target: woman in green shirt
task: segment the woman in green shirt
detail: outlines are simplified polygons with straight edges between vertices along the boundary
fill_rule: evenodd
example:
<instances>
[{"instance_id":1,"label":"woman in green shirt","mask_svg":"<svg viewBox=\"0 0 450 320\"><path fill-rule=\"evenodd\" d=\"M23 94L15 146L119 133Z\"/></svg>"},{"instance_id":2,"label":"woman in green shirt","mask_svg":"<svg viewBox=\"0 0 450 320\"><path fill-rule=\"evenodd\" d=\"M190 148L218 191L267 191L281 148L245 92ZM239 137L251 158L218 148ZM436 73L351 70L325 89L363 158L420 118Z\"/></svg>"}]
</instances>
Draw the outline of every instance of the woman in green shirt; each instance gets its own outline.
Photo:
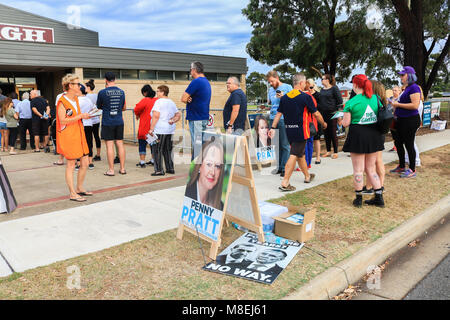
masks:
<instances>
[{"instance_id":1,"label":"woman in green shirt","mask_svg":"<svg viewBox=\"0 0 450 320\"><path fill-rule=\"evenodd\" d=\"M381 133L377 130L378 98L373 93L372 84L366 76L361 74L353 77L353 89L356 95L345 104L343 124L345 127L349 126L349 131L343 147L343 152L350 152L353 167L354 185L356 197L352 204L356 207L362 207L363 175L366 171L367 178L375 190L375 197L365 203L380 207L384 207L383 194L380 179L376 171L376 160L378 151L384 150L384 146Z\"/></svg>"}]
</instances>

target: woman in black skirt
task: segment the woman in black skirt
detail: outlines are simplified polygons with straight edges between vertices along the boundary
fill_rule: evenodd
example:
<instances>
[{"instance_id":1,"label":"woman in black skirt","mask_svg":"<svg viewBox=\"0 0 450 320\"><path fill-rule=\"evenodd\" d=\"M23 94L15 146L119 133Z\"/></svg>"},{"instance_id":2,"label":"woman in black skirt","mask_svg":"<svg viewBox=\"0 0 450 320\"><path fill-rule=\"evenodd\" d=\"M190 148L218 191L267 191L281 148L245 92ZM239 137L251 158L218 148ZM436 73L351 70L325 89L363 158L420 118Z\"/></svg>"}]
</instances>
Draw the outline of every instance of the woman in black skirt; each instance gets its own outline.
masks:
<instances>
[{"instance_id":1,"label":"woman in black skirt","mask_svg":"<svg viewBox=\"0 0 450 320\"><path fill-rule=\"evenodd\" d=\"M372 84L366 76L361 74L353 77L353 89L356 95L345 104L343 124L345 127L349 126L349 131L343 149L344 152L350 152L353 166L354 184L356 197L352 204L356 207L362 207L363 173L366 172L367 178L375 190L375 194L374 198L365 202L366 204L380 207L384 207L383 193L380 179L376 171L376 160L378 151L384 150L384 146L381 133L377 130L378 98L373 93Z\"/></svg>"}]
</instances>

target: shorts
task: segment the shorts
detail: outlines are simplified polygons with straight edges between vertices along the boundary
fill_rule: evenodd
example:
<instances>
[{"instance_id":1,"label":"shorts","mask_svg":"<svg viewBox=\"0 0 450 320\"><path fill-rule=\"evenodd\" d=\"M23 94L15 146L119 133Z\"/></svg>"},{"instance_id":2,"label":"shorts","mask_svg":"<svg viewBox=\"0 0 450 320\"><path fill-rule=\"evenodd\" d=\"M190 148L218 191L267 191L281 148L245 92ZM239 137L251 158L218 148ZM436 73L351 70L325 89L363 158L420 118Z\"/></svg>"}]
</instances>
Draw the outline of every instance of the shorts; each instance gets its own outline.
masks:
<instances>
[{"instance_id":1,"label":"shorts","mask_svg":"<svg viewBox=\"0 0 450 320\"><path fill-rule=\"evenodd\" d=\"M0 130L7 130L7 123L1 122L0 123Z\"/></svg>"},{"instance_id":2,"label":"shorts","mask_svg":"<svg viewBox=\"0 0 450 320\"><path fill-rule=\"evenodd\" d=\"M101 125L101 139L108 141L115 140L123 140L124 132L124 125L110 126Z\"/></svg>"},{"instance_id":3,"label":"shorts","mask_svg":"<svg viewBox=\"0 0 450 320\"><path fill-rule=\"evenodd\" d=\"M302 158L305 154L306 140L305 140L301 142L295 142L291 143L290 148L290 155L293 155L299 158Z\"/></svg>"},{"instance_id":4,"label":"shorts","mask_svg":"<svg viewBox=\"0 0 450 320\"><path fill-rule=\"evenodd\" d=\"M48 119L33 119L32 122L32 131L34 136L39 136L43 137L48 135Z\"/></svg>"}]
</instances>

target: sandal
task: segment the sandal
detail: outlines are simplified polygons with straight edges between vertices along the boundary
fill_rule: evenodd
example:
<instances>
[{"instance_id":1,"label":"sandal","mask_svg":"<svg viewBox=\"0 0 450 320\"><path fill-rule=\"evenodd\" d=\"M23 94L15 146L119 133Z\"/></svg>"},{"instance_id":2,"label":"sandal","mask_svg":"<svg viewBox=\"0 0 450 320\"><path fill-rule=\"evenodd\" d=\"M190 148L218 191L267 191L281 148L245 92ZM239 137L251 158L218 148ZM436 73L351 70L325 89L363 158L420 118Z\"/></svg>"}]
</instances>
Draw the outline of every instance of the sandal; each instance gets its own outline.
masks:
<instances>
[{"instance_id":1,"label":"sandal","mask_svg":"<svg viewBox=\"0 0 450 320\"><path fill-rule=\"evenodd\" d=\"M279 190L283 191L281 192L295 191L296 189L295 187L289 184L287 187L285 187L281 185L279 188Z\"/></svg>"},{"instance_id":2,"label":"sandal","mask_svg":"<svg viewBox=\"0 0 450 320\"><path fill-rule=\"evenodd\" d=\"M53 165L58 165L59 166L64 165L64 162L60 163L62 162L55 161L57 162L53 162Z\"/></svg>"},{"instance_id":3,"label":"sandal","mask_svg":"<svg viewBox=\"0 0 450 320\"><path fill-rule=\"evenodd\" d=\"M83 196L93 196L93 193L91 192L77 192L78 195Z\"/></svg>"},{"instance_id":4,"label":"sandal","mask_svg":"<svg viewBox=\"0 0 450 320\"><path fill-rule=\"evenodd\" d=\"M330 157L331 154L328 152L326 153L321 157Z\"/></svg>"},{"instance_id":5,"label":"sandal","mask_svg":"<svg viewBox=\"0 0 450 320\"><path fill-rule=\"evenodd\" d=\"M105 172L104 175L107 176L115 176L115 174L111 174L107 172Z\"/></svg>"},{"instance_id":6,"label":"sandal","mask_svg":"<svg viewBox=\"0 0 450 320\"><path fill-rule=\"evenodd\" d=\"M123 171L119 171L119 174L124 175L128 174L127 173L126 171L121 172Z\"/></svg>"},{"instance_id":7,"label":"sandal","mask_svg":"<svg viewBox=\"0 0 450 320\"><path fill-rule=\"evenodd\" d=\"M316 174L312 173L311 172L309 180L306 180L305 178L304 183L309 183L314 179L315 175Z\"/></svg>"},{"instance_id":8,"label":"sandal","mask_svg":"<svg viewBox=\"0 0 450 320\"><path fill-rule=\"evenodd\" d=\"M338 158L338 154L334 154L330 157L333 159L337 159Z\"/></svg>"},{"instance_id":9,"label":"sandal","mask_svg":"<svg viewBox=\"0 0 450 320\"><path fill-rule=\"evenodd\" d=\"M81 197L77 197L79 198L69 198L70 201L80 202L84 202L87 201L87 200Z\"/></svg>"},{"instance_id":10,"label":"sandal","mask_svg":"<svg viewBox=\"0 0 450 320\"><path fill-rule=\"evenodd\" d=\"M319 161L315 161L315 164L321 164L321 160Z\"/></svg>"}]
</instances>

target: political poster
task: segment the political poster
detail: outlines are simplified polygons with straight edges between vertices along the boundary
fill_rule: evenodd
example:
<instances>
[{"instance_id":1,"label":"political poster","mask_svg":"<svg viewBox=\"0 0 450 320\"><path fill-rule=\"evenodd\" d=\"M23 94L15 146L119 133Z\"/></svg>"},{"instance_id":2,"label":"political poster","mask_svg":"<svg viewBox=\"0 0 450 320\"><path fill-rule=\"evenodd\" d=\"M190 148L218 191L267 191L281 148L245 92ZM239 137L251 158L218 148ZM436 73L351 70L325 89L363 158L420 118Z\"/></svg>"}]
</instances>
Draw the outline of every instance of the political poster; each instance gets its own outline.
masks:
<instances>
[{"instance_id":1,"label":"political poster","mask_svg":"<svg viewBox=\"0 0 450 320\"><path fill-rule=\"evenodd\" d=\"M286 244L278 244L265 242L263 243L259 242L256 234L252 233L245 233L217 256L215 261L204 266L203 270L241 278L266 284L272 284L305 244L292 241Z\"/></svg>"},{"instance_id":2,"label":"political poster","mask_svg":"<svg viewBox=\"0 0 450 320\"><path fill-rule=\"evenodd\" d=\"M217 242L220 235L220 224L223 219L223 214L224 204L230 178L230 174L234 149L234 139L230 142L230 138L224 135L203 132L203 141L200 154L191 162L189 177L186 188L181 217L181 223L193 230Z\"/></svg>"},{"instance_id":3,"label":"political poster","mask_svg":"<svg viewBox=\"0 0 450 320\"><path fill-rule=\"evenodd\" d=\"M275 161L276 159L276 152L275 145L270 146L257 148L255 149L258 162L262 162Z\"/></svg>"},{"instance_id":4,"label":"political poster","mask_svg":"<svg viewBox=\"0 0 450 320\"><path fill-rule=\"evenodd\" d=\"M433 102L431 106L431 119L434 119L435 117L439 117L440 111L441 102Z\"/></svg>"},{"instance_id":5,"label":"political poster","mask_svg":"<svg viewBox=\"0 0 450 320\"><path fill-rule=\"evenodd\" d=\"M425 126L429 126L431 123L431 102L427 102L423 103L423 110L422 125Z\"/></svg>"}]
</instances>

